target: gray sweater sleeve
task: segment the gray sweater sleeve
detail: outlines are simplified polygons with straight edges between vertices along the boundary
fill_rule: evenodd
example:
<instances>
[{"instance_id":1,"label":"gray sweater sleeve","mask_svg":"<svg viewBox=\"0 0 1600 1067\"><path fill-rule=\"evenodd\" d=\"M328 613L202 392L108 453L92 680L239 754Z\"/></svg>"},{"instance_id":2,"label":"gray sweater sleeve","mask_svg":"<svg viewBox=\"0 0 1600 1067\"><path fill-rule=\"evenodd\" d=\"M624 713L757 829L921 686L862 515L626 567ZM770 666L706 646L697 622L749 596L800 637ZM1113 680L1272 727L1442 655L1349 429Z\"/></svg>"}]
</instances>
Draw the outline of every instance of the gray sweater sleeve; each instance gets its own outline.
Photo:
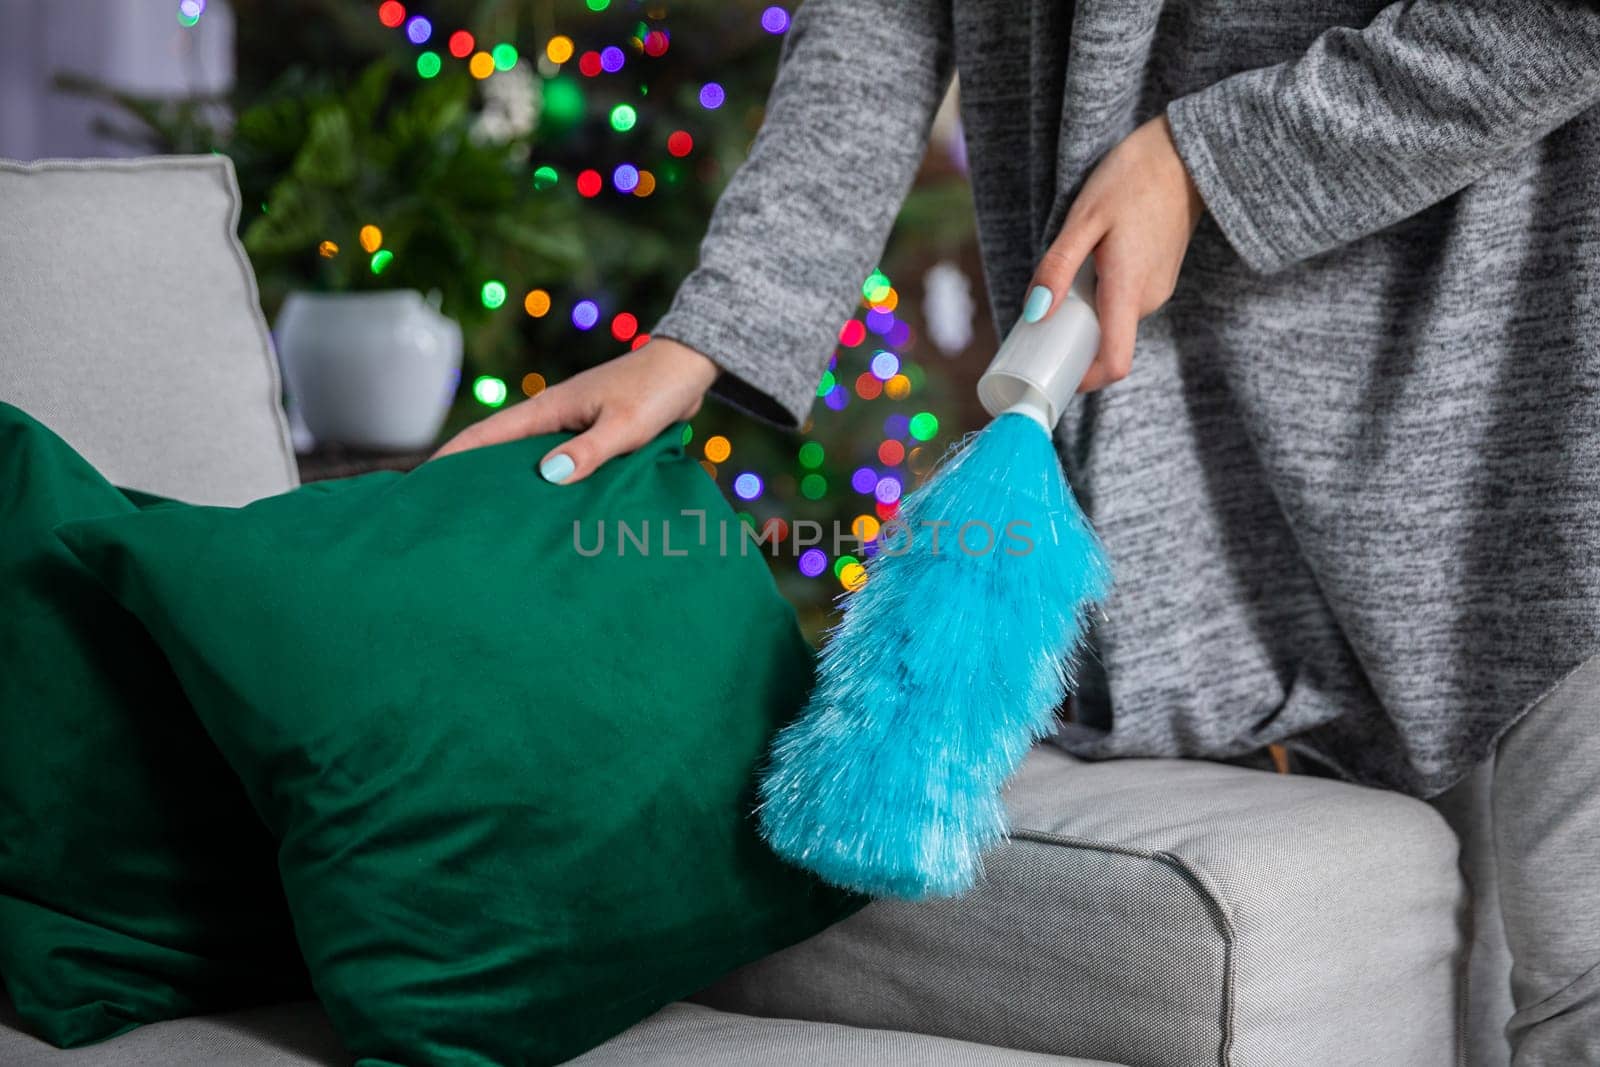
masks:
<instances>
[{"instance_id":1,"label":"gray sweater sleeve","mask_svg":"<svg viewBox=\"0 0 1600 1067\"><path fill-rule=\"evenodd\" d=\"M1600 100L1600 8L1580 0L1408 0L1387 6L1365 29L1339 28L1327 31L1298 59L1244 72L1172 102L1167 109L1176 145L1213 217L1234 248L1252 268L1267 274L1403 220L1470 184Z\"/></svg>"},{"instance_id":2,"label":"gray sweater sleeve","mask_svg":"<svg viewBox=\"0 0 1600 1067\"><path fill-rule=\"evenodd\" d=\"M816 385L836 344L838 330L859 304L861 284L876 263L924 153L933 117L953 74L949 0L807 0L797 9L783 43L762 127L718 200L699 250L698 264L681 283L668 310L648 332L680 341L711 358L723 370L712 392L751 413L787 428L803 423L815 399Z\"/></svg>"}]
</instances>

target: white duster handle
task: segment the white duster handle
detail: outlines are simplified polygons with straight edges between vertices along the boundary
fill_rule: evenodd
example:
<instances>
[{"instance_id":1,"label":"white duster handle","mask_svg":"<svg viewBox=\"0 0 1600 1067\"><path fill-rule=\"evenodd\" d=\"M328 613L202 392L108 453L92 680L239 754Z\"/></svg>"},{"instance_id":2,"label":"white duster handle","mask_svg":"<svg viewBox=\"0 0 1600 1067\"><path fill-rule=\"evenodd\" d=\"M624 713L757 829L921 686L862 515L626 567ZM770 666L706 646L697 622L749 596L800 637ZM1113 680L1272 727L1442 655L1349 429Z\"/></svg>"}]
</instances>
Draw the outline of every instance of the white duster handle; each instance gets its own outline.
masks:
<instances>
[{"instance_id":1,"label":"white duster handle","mask_svg":"<svg viewBox=\"0 0 1600 1067\"><path fill-rule=\"evenodd\" d=\"M1100 327L1094 307L1096 278L1092 257L1087 259L1055 312L1040 322L1029 323L1018 317L977 386L978 399L992 417L1009 410L1030 416L1052 434L1065 407L1085 375L1100 345Z\"/></svg>"}]
</instances>

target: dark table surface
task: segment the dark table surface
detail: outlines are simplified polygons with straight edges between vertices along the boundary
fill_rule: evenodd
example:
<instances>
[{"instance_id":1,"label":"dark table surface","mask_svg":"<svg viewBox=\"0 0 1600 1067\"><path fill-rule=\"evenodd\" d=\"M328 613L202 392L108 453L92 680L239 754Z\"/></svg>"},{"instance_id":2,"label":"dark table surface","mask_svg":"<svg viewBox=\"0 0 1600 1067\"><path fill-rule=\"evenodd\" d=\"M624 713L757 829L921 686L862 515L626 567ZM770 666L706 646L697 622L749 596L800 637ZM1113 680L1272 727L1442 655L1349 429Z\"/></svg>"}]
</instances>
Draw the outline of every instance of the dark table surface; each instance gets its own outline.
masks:
<instances>
[{"instance_id":1,"label":"dark table surface","mask_svg":"<svg viewBox=\"0 0 1600 1067\"><path fill-rule=\"evenodd\" d=\"M384 452L350 449L337 446L320 446L313 451L296 455L300 478L303 483L347 477L379 470L409 471L427 460L432 451L398 452Z\"/></svg>"}]
</instances>

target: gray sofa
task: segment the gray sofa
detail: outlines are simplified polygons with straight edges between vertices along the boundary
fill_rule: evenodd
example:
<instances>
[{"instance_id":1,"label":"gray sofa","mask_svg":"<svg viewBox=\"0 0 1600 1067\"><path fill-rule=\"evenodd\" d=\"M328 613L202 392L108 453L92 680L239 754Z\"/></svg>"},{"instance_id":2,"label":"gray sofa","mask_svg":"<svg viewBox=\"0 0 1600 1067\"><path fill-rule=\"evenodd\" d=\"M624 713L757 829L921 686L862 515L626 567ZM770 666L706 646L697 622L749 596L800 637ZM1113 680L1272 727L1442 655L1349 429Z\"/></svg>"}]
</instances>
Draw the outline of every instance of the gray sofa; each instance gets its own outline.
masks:
<instances>
[{"instance_id":1,"label":"gray sofa","mask_svg":"<svg viewBox=\"0 0 1600 1067\"><path fill-rule=\"evenodd\" d=\"M1481 794L1474 780L1437 805L1336 782L1192 761L1082 763L1043 745L1007 791L1015 832L991 857L983 884L964 898L917 905L881 901L811 940L751 964L575 1061L587 1065L1118 1064L1130 1067L1505 1064L1506 958L1490 922L1478 922L1457 858L1463 841L1476 864ZM239 200L227 160L207 157L92 164L66 162L29 166L0 163L0 398L35 413L119 483L192 500L233 504L292 487L297 479L278 398L278 378L248 265L233 236ZM0 1000L0 1064L16 1067L338 1064L350 1060L314 1002L156 1024L91 1048L59 1052L22 1033ZM1476 904L1492 906L1492 884L1481 881Z\"/></svg>"}]
</instances>

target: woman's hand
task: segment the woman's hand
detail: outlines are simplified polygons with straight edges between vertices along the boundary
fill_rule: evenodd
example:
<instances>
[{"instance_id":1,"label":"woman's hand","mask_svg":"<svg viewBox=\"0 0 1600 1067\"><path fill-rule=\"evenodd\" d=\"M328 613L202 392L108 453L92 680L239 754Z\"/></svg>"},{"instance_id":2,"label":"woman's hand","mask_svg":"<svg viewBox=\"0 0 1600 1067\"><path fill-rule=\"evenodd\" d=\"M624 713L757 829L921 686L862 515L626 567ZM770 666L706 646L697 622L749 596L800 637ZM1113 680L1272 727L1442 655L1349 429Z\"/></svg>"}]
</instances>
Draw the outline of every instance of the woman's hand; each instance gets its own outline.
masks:
<instances>
[{"instance_id":1,"label":"woman's hand","mask_svg":"<svg viewBox=\"0 0 1600 1067\"><path fill-rule=\"evenodd\" d=\"M1097 165L1068 212L1061 230L1037 267L1024 312L1026 321L1040 321L1054 310L1088 255L1093 254L1098 280L1096 305L1101 327L1101 345L1078 390L1085 393L1126 377L1131 367L1138 321L1161 307L1171 296L1191 237L1205 206L1176 149L1165 114L1137 128Z\"/></svg>"},{"instance_id":2,"label":"woman's hand","mask_svg":"<svg viewBox=\"0 0 1600 1067\"><path fill-rule=\"evenodd\" d=\"M585 478L607 460L644 445L674 421L691 417L700 409L705 393L719 372L710 358L672 339L656 338L636 349L580 373L461 431L434 454L433 458L469 449L560 430L582 431L547 454L540 462L540 474L555 484L569 484Z\"/></svg>"}]
</instances>

